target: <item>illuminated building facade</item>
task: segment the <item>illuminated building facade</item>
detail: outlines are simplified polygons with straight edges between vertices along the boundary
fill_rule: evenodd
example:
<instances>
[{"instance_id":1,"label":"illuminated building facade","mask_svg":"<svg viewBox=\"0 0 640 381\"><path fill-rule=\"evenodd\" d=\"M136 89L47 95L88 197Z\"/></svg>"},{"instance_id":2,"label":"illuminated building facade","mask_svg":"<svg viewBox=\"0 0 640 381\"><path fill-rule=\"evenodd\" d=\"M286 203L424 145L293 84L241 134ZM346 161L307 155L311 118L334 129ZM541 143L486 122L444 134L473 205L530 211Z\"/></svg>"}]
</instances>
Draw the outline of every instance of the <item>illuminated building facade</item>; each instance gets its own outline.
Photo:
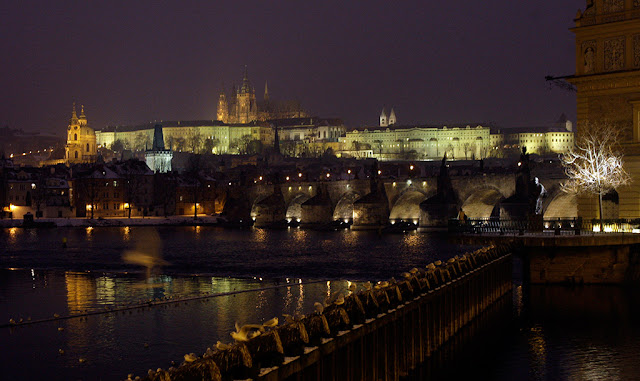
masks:
<instances>
[{"instance_id":1,"label":"illuminated building facade","mask_svg":"<svg viewBox=\"0 0 640 381\"><path fill-rule=\"evenodd\" d=\"M618 189L613 198L619 202L619 215L604 215L605 218L636 218L640 216L640 197L637 191L637 185L640 181L640 2L635 0L588 0L584 12L578 11L575 20L575 27L571 29L575 34L576 64L575 75L568 79L577 88L577 134L584 123L611 124L618 129L624 153L625 168L632 177L632 185ZM578 198L578 215L587 218L598 218L598 204L596 196L583 196Z\"/></svg>"},{"instance_id":2,"label":"illuminated building facade","mask_svg":"<svg viewBox=\"0 0 640 381\"><path fill-rule=\"evenodd\" d=\"M273 146L274 131L268 124L251 124L233 125L225 124L219 121L207 120L198 120L196 121L163 121L163 137L165 147L170 147L174 151L185 152L222 154L229 153L241 153L243 142L255 140L259 141L265 146ZM155 122L136 126L122 126L108 127L96 132L96 138L98 145L107 148L112 148L115 142L120 141L125 149L141 151L148 149L152 144L153 140Z\"/></svg>"},{"instance_id":3,"label":"illuminated building facade","mask_svg":"<svg viewBox=\"0 0 640 381\"><path fill-rule=\"evenodd\" d=\"M489 127L480 126L452 127L445 126L441 128L426 126L394 126L383 127L366 127L354 129L346 133L345 137L340 138L343 148L341 154L345 156L364 157L375 157L382 160L421 160L440 159L446 154L448 159L454 160L467 159L478 159L490 156L491 148L491 132ZM363 156L362 152L367 152Z\"/></svg>"},{"instance_id":4,"label":"illuminated building facade","mask_svg":"<svg viewBox=\"0 0 640 381\"><path fill-rule=\"evenodd\" d=\"M532 127L512 128L503 130L504 134L504 145L519 149L526 147L527 153L542 155L567 153L574 145L574 140L573 125L563 114L553 127Z\"/></svg>"},{"instance_id":5,"label":"illuminated building facade","mask_svg":"<svg viewBox=\"0 0 640 381\"><path fill-rule=\"evenodd\" d=\"M87 125L87 118L84 112L84 106L81 106L81 111L80 116L77 116L74 103L72 112L72 116L69 123L67 133L67 142L65 148L65 158L68 165L80 163L86 163L95 161L97 155L96 136L94 130Z\"/></svg>"}]
</instances>

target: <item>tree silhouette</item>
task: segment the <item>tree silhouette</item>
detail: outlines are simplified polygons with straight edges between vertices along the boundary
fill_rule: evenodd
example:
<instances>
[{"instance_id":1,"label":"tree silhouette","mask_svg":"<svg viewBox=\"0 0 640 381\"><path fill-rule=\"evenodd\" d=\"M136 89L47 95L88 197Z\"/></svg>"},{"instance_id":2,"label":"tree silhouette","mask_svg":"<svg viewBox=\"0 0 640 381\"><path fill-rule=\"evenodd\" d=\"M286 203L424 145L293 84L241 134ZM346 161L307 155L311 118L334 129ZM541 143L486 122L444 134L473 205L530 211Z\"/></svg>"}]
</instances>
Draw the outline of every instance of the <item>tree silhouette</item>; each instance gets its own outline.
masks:
<instances>
[{"instance_id":1,"label":"tree silhouette","mask_svg":"<svg viewBox=\"0 0 640 381\"><path fill-rule=\"evenodd\" d=\"M631 182L631 178L623 167L623 157L619 145L619 132L611 123L606 122L601 124L587 123L581 126L574 147L560 157L569 181L563 183L562 190L569 193L579 194L586 193L598 195L599 203L600 230L602 231L602 219L603 215L602 202L602 197L607 193Z\"/></svg>"}]
</instances>

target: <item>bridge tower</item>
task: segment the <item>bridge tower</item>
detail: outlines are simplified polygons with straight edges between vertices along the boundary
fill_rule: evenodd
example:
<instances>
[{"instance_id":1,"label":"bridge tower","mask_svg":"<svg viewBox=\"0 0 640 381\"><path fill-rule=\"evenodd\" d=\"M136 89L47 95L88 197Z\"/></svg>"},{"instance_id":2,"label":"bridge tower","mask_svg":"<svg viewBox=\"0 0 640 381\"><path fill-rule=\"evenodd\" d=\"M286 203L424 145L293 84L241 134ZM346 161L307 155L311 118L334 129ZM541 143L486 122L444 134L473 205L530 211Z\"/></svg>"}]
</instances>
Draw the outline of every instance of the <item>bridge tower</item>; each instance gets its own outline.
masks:
<instances>
[{"instance_id":1,"label":"bridge tower","mask_svg":"<svg viewBox=\"0 0 640 381\"><path fill-rule=\"evenodd\" d=\"M619 189L619 216L603 216L606 217L635 218L640 217L640 195L634 189L640 182L640 2L627 0L588 0L584 12L578 11L575 20L575 27L571 29L575 34L576 64L575 74L568 79L577 89L577 134L586 122L598 124L606 122L612 124L619 130L624 153L625 168L632 176L633 186ZM587 196L578 198L578 215L584 218L598 218L597 196Z\"/></svg>"}]
</instances>

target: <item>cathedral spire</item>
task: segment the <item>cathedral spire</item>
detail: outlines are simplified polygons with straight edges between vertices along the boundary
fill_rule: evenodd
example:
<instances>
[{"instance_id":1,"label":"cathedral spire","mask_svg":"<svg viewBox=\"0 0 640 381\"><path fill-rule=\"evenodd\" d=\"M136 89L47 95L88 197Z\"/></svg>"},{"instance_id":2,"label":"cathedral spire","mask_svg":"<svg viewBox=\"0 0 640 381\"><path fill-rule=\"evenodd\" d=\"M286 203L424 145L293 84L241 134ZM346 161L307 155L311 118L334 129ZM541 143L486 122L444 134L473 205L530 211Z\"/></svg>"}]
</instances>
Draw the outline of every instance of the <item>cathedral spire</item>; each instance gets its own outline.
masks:
<instances>
[{"instance_id":1,"label":"cathedral spire","mask_svg":"<svg viewBox=\"0 0 640 381\"><path fill-rule=\"evenodd\" d=\"M81 105L81 112L79 118L84 119L82 118L86 119L86 116L84 110L84 105Z\"/></svg>"},{"instance_id":2,"label":"cathedral spire","mask_svg":"<svg viewBox=\"0 0 640 381\"><path fill-rule=\"evenodd\" d=\"M265 102L267 102L269 101L268 84L266 80L265 82L264 99Z\"/></svg>"},{"instance_id":3,"label":"cathedral spire","mask_svg":"<svg viewBox=\"0 0 640 381\"><path fill-rule=\"evenodd\" d=\"M249 80L248 75L247 65L245 65L243 79L241 88L239 92L239 93L246 94L250 94L251 92L251 85Z\"/></svg>"},{"instance_id":4,"label":"cathedral spire","mask_svg":"<svg viewBox=\"0 0 640 381\"><path fill-rule=\"evenodd\" d=\"M72 119L77 119L76 107L75 102L73 102L72 113Z\"/></svg>"},{"instance_id":5,"label":"cathedral spire","mask_svg":"<svg viewBox=\"0 0 640 381\"><path fill-rule=\"evenodd\" d=\"M380 127L387 127L388 125L388 121L386 111L384 106L380 115Z\"/></svg>"},{"instance_id":6,"label":"cathedral spire","mask_svg":"<svg viewBox=\"0 0 640 381\"><path fill-rule=\"evenodd\" d=\"M393 108L392 108L389 115L388 121L388 125L395 125L396 123L396 116Z\"/></svg>"}]
</instances>

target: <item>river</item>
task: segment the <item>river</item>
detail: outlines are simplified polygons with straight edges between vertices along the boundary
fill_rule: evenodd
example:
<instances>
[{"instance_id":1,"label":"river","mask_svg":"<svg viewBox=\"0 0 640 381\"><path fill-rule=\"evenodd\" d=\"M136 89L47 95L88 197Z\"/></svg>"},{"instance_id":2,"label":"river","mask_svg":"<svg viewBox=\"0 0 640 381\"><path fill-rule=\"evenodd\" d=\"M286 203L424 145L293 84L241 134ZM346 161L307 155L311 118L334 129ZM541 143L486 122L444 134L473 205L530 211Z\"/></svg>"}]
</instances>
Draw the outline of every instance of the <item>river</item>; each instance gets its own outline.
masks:
<instances>
[{"instance_id":1,"label":"river","mask_svg":"<svg viewBox=\"0 0 640 381\"><path fill-rule=\"evenodd\" d=\"M34 324L0 328L0 365L3 379L124 380L129 372L142 376L149 368L166 368L190 351L200 355L219 340L230 343L234 323L257 323L284 314L305 314L313 310L313 303L347 290L349 282L383 280L438 259L446 259L473 249L449 244L443 235L414 233L382 236L369 232L318 232L295 229L276 231L258 229L230 230L215 227L116 227L110 228L4 229L0 231L0 323L45 320ZM474 378L491 380L628 379L640 373L639 357L638 296L634 291L611 287L538 287L524 293L515 275L513 309L497 328L491 328L459 356L467 366L449 364L436 376L440 379ZM132 254L153 252L158 267L148 274L142 260Z\"/></svg>"}]
</instances>

